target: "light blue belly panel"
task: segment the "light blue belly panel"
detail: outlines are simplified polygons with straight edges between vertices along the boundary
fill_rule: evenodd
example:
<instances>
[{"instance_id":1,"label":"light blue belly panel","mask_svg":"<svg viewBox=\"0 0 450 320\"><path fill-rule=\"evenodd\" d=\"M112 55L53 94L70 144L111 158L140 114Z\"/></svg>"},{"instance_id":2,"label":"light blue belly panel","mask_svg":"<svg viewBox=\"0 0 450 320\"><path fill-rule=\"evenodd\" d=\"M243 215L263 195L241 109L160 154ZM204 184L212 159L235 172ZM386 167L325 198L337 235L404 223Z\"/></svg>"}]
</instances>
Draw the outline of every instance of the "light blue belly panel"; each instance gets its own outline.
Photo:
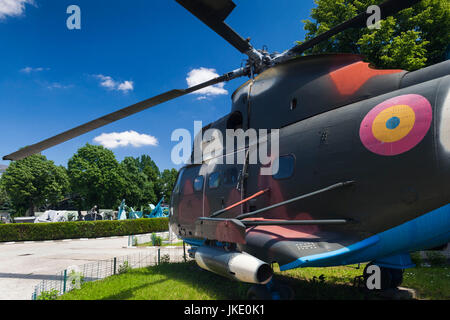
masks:
<instances>
[{"instance_id":1,"label":"light blue belly panel","mask_svg":"<svg viewBox=\"0 0 450 320\"><path fill-rule=\"evenodd\" d=\"M422 250L438 246L450 242L450 204L444 206L398 226L341 249L334 251L308 256L302 257L286 265L280 266L282 271L300 267L322 267L344 265L375 260L410 252Z\"/></svg>"}]
</instances>

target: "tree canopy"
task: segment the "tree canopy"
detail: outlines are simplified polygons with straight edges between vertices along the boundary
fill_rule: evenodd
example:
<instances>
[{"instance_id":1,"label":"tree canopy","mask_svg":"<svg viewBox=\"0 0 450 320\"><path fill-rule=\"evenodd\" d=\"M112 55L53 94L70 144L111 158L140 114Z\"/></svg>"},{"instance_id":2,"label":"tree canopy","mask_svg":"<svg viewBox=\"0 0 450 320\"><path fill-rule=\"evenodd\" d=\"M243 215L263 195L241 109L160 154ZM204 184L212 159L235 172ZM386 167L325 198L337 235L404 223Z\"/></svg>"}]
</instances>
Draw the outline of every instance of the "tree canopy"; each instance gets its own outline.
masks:
<instances>
[{"instance_id":1,"label":"tree canopy","mask_svg":"<svg viewBox=\"0 0 450 320\"><path fill-rule=\"evenodd\" d=\"M152 203L156 204L163 195L168 202L175 181L172 176L178 172L174 169L161 172L149 155L144 155L138 158L126 157L119 164L112 151L101 146L87 144L81 148L77 152L68 162L68 171L73 195L79 196L79 208L90 208L96 205L102 208L117 208L122 199L126 200L127 206L132 207L137 210Z\"/></svg>"},{"instance_id":2,"label":"tree canopy","mask_svg":"<svg viewBox=\"0 0 450 320\"><path fill-rule=\"evenodd\" d=\"M347 30L317 45L304 53L308 54L329 53L353 53L365 55L367 61L379 68L399 68L412 71L445 60L446 51L450 42L450 0L423 0L417 4L381 21L379 29L371 29L367 28ZM312 9L311 16L312 20L303 20L304 28L307 32L305 39L306 41L326 31L366 10L371 5L381 3L385 0L315 0L317 7Z\"/></svg>"},{"instance_id":3,"label":"tree canopy","mask_svg":"<svg viewBox=\"0 0 450 320\"><path fill-rule=\"evenodd\" d=\"M14 209L20 214L25 214L26 209L29 209L29 214L32 215L36 207L51 205L61 201L69 189L69 180L65 168L60 166L56 166L53 161L48 160L44 155L36 154L21 160L12 162L0 179L2 187L6 193L7 198L11 203Z\"/></svg>"},{"instance_id":4,"label":"tree canopy","mask_svg":"<svg viewBox=\"0 0 450 320\"><path fill-rule=\"evenodd\" d=\"M126 157L121 163L123 174L125 181L125 187L122 193L122 198L126 199L127 205L134 206L135 210L141 206L146 206L150 203L156 203L158 200L154 189L154 185L159 177L157 176L153 177L146 174L144 170L141 169L141 163L138 158Z\"/></svg>"},{"instance_id":5,"label":"tree canopy","mask_svg":"<svg viewBox=\"0 0 450 320\"><path fill-rule=\"evenodd\" d=\"M95 205L102 208L109 208L115 206L119 200L120 196L125 184L121 168L112 151L100 146L86 144L86 146L80 148L68 162L68 174L71 182L72 192L80 196L83 202L79 204L85 207L91 207Z\"/></svg>"},{"instance_id":6,"label":"tree canopy","mask_svg":"<svg viewBox=\"0 0 450 320\"><path fill-rule=\"evenodd\" d=\"M169 203L171 196L174 185L175 185L178 172L176 169L165 169L161 174L159 181L159 191L161 196L164 196L165 201Z\"/></svg>"},{"instance_id":7,"label":"tree canopy","mask_svg":"<svg viewBox=\"0 0 450 320\"><path fill-rule=\"evenodd\" d=\"M7 193L3 184L0 179L0 211L14 211L11 201Z\"/></svg>"}]
</instances>

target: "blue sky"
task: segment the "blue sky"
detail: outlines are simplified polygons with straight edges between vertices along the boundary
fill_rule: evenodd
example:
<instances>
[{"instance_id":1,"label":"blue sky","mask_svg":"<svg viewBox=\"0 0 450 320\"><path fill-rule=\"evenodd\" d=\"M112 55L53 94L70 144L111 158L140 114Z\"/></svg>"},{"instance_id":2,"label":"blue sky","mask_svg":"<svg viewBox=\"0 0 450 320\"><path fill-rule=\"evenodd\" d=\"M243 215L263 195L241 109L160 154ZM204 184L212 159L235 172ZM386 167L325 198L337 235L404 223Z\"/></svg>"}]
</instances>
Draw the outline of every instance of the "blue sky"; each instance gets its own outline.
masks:
<instances>
[{"instance_id":1,"label":"blue sky","mask_svg":"<svg viewBox=\"0 0 450 320\"><path fill-rule=\"evenodd\" d=\"M202 68L214 69L221 74L238 68L245 57L173 0L112 0L0 0L0 109L2 117L1 125L0 156L4 155L121 108L174 88L184 88L188 86L186 79L191 71ZM77 149L87 143L100 144L93 140L103 134L118 133L132 130L146 137L147 146L110 146L119 161L128 156L150 155L161 169L176 167L170 160L171 149L177 144L170 139L173 129L184 128L193 131L193 120L200 121L205 125L227 114L230 110L232 92L246 79L242 78L227 83L214 95L188 95L147 110L64 143L43 152L47 158L65 166ZM270 51L282 51L293 46L295 40L302 40L305 34L301 20L308 19L314 0L235 0L237 7L225 21L245 38L249 36L256 49L266 45ZM81 9L81 30L67 30L66 21L69 16L66 12L68 5L78 5ZM5 7L5 3L19 5L16 7ZM151 139L157 139L157 145L151 145ZM4 165L10 161L0 161Z\"/></svg>"}]
</instances>

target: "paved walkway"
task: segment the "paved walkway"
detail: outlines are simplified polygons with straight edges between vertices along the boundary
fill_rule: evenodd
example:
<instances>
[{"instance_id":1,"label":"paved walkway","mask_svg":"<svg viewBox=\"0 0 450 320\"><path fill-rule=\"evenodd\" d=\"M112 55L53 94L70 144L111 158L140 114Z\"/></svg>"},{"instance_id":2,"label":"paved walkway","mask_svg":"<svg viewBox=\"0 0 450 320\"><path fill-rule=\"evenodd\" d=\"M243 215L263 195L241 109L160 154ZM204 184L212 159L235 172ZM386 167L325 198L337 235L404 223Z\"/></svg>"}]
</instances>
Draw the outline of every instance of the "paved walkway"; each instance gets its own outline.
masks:
<instances>
[{"instance_id":1,"label":"paved walkway","mask_svg":"<svg viewBox=\"0 0 450 320\"><path fill-rule=\"evenodd\" d=\"M146 247L128 248L128 236L107 238L67 240L36 242L0 243L0 300L30 300L34 287L42 280L55 278L55 274L73 265L80 265L100 260L104 260L150 250Z\"/></svg>"}]
</instances>

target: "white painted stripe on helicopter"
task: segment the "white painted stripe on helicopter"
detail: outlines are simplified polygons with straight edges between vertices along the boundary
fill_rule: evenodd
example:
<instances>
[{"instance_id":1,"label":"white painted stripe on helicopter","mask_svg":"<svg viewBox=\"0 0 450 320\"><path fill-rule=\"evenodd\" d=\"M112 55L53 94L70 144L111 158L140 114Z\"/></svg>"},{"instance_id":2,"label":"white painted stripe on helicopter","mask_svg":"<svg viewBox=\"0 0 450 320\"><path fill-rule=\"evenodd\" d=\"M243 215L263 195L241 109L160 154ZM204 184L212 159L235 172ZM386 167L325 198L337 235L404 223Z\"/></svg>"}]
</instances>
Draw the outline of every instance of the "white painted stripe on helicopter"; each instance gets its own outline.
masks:
<instances>
[{"instance_id":1,"label":"white painted stripe on helicopter","mask_svg":"<svg viewBox=\"0 0 450 320\"><path fill-rule=\"evenodd\" d=\"M441 120L440 124L439 133L440 142L443 147L445 151L450 152L450 90L447 90L447 95L444 101L444 103L442 107Z\"/></svg>"}]
</instances>

